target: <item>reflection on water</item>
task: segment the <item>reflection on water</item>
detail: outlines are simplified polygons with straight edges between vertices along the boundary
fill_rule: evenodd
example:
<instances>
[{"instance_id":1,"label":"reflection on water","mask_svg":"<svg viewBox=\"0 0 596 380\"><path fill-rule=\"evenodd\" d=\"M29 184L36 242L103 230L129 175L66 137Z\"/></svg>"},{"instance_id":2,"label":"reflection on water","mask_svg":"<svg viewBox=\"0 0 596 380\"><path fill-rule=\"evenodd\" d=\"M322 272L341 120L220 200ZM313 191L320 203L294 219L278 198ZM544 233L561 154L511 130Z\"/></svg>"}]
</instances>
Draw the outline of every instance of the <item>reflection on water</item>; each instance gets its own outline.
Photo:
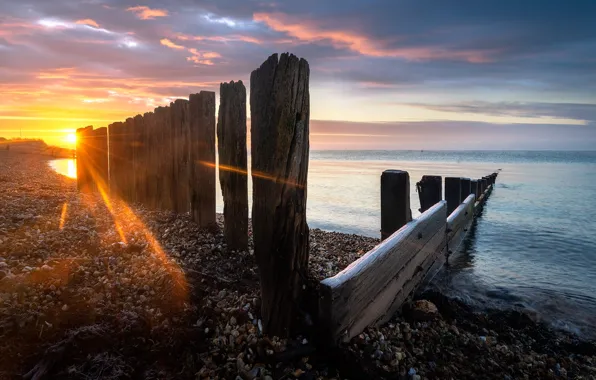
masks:
<instances>
[{"instance_id":1,"label":"reflection on water","mask_svg":"<svg viewBox=\"0 0 596 380\"><path fill-rule=\"evenodd\" d=\"M76 165L76 159L56 159L49 162L50 167L58 173L71 178L77 178Z\"/></svg>"}]
</instances>

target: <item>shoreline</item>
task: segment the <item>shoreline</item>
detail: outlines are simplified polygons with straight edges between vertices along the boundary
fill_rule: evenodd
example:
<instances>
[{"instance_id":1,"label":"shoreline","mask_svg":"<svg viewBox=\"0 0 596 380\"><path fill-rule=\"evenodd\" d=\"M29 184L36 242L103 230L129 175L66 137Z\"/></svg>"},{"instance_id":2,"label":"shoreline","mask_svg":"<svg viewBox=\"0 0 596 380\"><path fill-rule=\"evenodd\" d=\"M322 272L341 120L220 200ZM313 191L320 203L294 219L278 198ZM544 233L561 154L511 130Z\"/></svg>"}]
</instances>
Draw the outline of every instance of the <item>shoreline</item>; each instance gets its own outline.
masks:
<instances>
[{"instance_id":1,"label":"shoreline","mask_svg":"<svg viewBox=\"0 0 596 380\"><path fill-rule=\"evenodd\" d=\"M79 378L100 373L106 378L236 378L337 378L337 371L352 378L466 378L475 376L498 378L544 378L568 375L596 377L596 349L593 342L584 342L535 322L522 313L507 311L476 312L462 303L433 292L424 296L439 308L432 320L421 321L405 313L379 328L370 328L329 355L316 349L314 330L289 340L263 337L259 330L259 289L256 265L250 252L226 252L222 235L199 230L187 216L129 206L115 201L104 203L98 195L78 194L75 181L53 172L46 163L51 158L28 155L25 162L15 162L10 153L0 152L0 198L3 209L0 219L0 317L0 376L44 370L60 378ZM313 283L338 272L378 243L379 239L312 229L309 269Z\"/></svg>"}]
</instances>

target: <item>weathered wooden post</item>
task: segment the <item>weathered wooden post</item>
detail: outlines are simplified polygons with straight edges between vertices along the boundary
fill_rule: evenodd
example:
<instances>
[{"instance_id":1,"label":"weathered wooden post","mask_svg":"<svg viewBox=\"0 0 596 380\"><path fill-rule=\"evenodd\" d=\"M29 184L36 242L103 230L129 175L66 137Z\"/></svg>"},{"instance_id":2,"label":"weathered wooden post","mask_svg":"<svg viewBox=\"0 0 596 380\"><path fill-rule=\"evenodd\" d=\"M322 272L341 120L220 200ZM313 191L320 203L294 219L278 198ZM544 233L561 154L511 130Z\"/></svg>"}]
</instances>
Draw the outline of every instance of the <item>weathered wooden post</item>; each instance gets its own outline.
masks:
<instances>
[{"instance_id":1,"label":"weathered wooden post","mask_svg":"<svg viewBox=\"0 0 596 380\"><path fill-rule=\"evenodd\" d=\"M381 176L381 240L384 240L412 220L410 204L410 193L409 172L398 170L385 170Z\"/></svg>"},{"instance_id":2,"label":"weathered wooden post","mask_svg":"<svg viewBox=\"0 0 596 380\"><path fill-rule=\"evenodd\" d=\"M134 202L143 203L145 199L145 178L146 174L145 169L145 148L143 135L145 132L143 116L139 114L134 117L133 154L133 162L135 174L134 181L134 189L133 200Z\"/></svg>"},{"instance_id":3,"label":"weathered wooden post","mask_svg":"<svg viewBox=\"0 0 596 380\"><path fill-rule=\"evenodd\" d=\"M307 274L309 251L309 232L306 220L307 181L309 152L309 121L310 117L309 94L309 66L306 60L284 52L279 59L277 54L272 55L256 70L252 72L250 80L251 136L253 195L252 222L255 254L259 268L262 300L261 311L265 333L286 337L297 327L302 303L303 284Z\"/></svg>"},{"instance_id":4,"label":"weathered wooden post","mask_svg":"<svg viewBox=\"0 0 596 380\"><path fill-rule=\"evenodd\" d=\"M95 143L94 141L94 164L96 171L95 183L97 188L101 188L103 191L107 191L108 181L108 151L107 128L105 127L95 129L94 134Z\"/></svg>"},{"instance_id":5,"label":"weathered wooden post","mask_svg":"<svg viewBox=\"0 0 596 380\"><path fill-rule=\"evenodd\" d=\"M447 212L449 216L460 204L461 186L461 178L455 177L445 177L445 199L447 202Z\"/></svg>"},{"instance_id":6,"label":"weathered wooden post","mask_svg":"<svg viewBox=\"0 0 596 380\"><path fill-rule=\"evenodd\" d=\"M481 180L481 188L483 195L486 192L488 185L487 179L484 176Z\"/></svg>"},{"instance_id":7,"label":"weathered wooden post","mask_svg":"<svg viewBox=\"0 0 596 380\"><path fill-rule=\"evenodd\" d=\"M157 199L156 200L157 207L162 210L173 210L172 197L173 179L172 181L173 167L171 117L171 111L169 107L157 107L154 112L156 151L152 154L157 155L155 159L157 163L156 169L157 185L155 190Z\"/></svg>"},{"instance_id":8,"label":"weathered wooden post","mask_svg":"<svg viewBox=\"0 0 596 380\"><path fill-rule=\"evenodd\" d=\"M248 250L248 207L247 168L247 154L246 139L247 135L246 116L246 90L241 80L235 83L220 83L220 100L217 129L219 160L219 176L224 203L224 236L229 249L238 250Z\"/></svg>"},{"instance_id":9,"label":"weathered wooden post","mask_svg":"<svg viewBox=\"0 0 596 380\"><path fill-rule=\"evenodd\" d=\"M215 140L216 127L215 116L215 92L202 91L197 94L191 94L189 98L189 120L191 141L190 152L191 171L190 178L190 199L192 219L202 227L207 228L216 228L216 173Z\"/></svg>"},{"instance_id":10,"label":"weathered wooden post","mask_svg":"<svg viewBox=\"0 0 596 380\"><path fill-rule=\"evenodd\" d=\"M190 206L189 188L190 180L188 163L189 159L189 140L190 136L188 120L188 100L182 99L176 99L174 103L170 103L171 115L171 127L173 142L172 146L173 152L173 181L172 202L175 211L179 213L189 212Z\"/></svg>"},{"instance_id":11,"label":"weathered wooden post","mask_svg":"<svg viewBox=\"0 0 596 380\"><path fill-rule=\"evenodd\" d=\"M435 204L442 200L442 176L432 176L424 175L421 180L421 181L416 184L420 202L421 208L418 210L422 213L427 210Z\"/></svg>"},{"instance_id":12,"label":"weathered wooden post","mask_svg":"<svg viewBox=\"0 0 596 380\"><path fill-rule=\"evenodd\" d=\"M144 162L145 172L145 200L143 201L150 209L157 209L156 200L157 177L156 173L157 161L156 163L157 156L155 153L157 148L157 144L155 138L155 129L154 112L148 112L143 115L143 121L144 131L143 135L145 156Z\"/></svg>"},{"instance_id":13,"label":"weathered wooden post","mask_svg":"<svg viewBox=\"0 0 596 380\"><path fill-rule=\"evenodd\" d=\"M460 205L471 193L471 182L470 178L461 178L460 201Z\"/></svg>"},{"instance_id":14,"label":"weathered wooden post","mask_svg":"<svg viewBox=\"0 0 596 380\"><path fill-rule=\"evenodd\" d=\"M479 189L479 185L478 180L471 180L471 193L475 195L475 198L477 201L480 195Z\"/></svg>"},{"instance_id":15,"label":"weathered wooden post","mask_svg":"<svg viewBox=\"0 0 596 380\"><path fill-rule=\"evenodd\" d=\"M91 180L89 173L89 158L88 139L93 130L93 126L88 126L84 128L80 128L76 130L76 152L77 162L76 166L77 176L77 189L80 191L89 191Z\"/></svg>"}]
</instances>

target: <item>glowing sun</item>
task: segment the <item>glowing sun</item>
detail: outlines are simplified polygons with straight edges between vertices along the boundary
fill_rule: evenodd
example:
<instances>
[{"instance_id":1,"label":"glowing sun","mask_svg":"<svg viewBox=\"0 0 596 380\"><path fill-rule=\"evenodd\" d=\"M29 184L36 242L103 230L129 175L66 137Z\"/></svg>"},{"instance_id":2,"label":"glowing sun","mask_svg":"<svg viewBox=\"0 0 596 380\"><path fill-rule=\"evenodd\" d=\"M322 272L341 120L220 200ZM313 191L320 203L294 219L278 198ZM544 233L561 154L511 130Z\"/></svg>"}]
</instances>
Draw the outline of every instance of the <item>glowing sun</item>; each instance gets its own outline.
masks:
<instances>
[{"instance_id":1,"label":"glowing sun","mask_svg":"<svg viewBox=\"0 0 596 380\"><path fill-rule=\"evenodd\" d=\"M76 134L72 133L68 133L70 134L67 134L65 139L68 143L75 144L76 142Z\"/></svg>"}]
</instances>

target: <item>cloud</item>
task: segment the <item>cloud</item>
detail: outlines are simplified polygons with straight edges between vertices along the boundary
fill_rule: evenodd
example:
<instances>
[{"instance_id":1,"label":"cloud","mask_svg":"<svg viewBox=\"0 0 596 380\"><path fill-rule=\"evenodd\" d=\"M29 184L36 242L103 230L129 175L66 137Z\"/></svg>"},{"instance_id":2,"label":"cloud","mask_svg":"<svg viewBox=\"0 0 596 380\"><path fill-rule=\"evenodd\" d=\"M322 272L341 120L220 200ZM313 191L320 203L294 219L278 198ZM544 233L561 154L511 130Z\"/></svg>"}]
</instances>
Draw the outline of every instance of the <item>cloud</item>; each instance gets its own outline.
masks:
<instances>
[{"instance_id":1,"label":"cloud","mask_svg":"<svg viewBox=\"0 0 596 380\"><path fill-rule=\"evenodd\" d=\"M284 33L301 41L310 42L328 41L333 47L340 49L347 49L366 56L377 57L392 57L410 60L449 59L462 60L474 63L482 63L490 61L493 51L483 50L456 51L443 48L439 46L433 47L392 47L388 40L378 40L352 30L344 29L328 29L313 21L296 16L292 16L281 13L255 13L254 20L265 24L272 29Z\"/></svg>"},{"instance_id":2,"label":"cloud","mask_svg":"<svg viewBox=\"0 0 596 380\"><path fill-rule=\"evenodd\" d=\"M178 45L166 38L164 38L160 40L160 42L161 44L170 48L180 50L184 50L185 48L184 46Z\"/></svg>"},{"instance_id":3,"label":"cloud","mask_svg":"<svg viewBox=\"0 0 596 380\"><path fill-rule=\"evenodd\" d=\"M80 20L77 20L75 24L84 25L93 26L91 27L99 28L99 24L95 21L91 19L84 19Z\"/></svg>"},{"instance_id":4,"label":"cloud","mask_svg":"<svg viewBox=\"0 0 596 380\"><path fill-rule=\"evenodd\" d=\"M559 103L537 102L509 102L505 101L499 102L472 101L468 102L439 104L434 104L414 103L409 105L442 112L478 114L496 116L526 117L541 118L550 118L580 120L587 122L591 122L596 121L596 104L578 103Z\"/></svg>"},{"instance_id":5,"label":"cloud","mask_svg":"<svg viewBox=\"0 0 596 380\"><path fill-rule=\"evenodd\" d=\"M125 9L134 13L139 19L146 20L154 19L158 17L165 17L169 15L168 11L163 9L152 9L146 6L136 6Z\"/></svg>"}]
</instances>

